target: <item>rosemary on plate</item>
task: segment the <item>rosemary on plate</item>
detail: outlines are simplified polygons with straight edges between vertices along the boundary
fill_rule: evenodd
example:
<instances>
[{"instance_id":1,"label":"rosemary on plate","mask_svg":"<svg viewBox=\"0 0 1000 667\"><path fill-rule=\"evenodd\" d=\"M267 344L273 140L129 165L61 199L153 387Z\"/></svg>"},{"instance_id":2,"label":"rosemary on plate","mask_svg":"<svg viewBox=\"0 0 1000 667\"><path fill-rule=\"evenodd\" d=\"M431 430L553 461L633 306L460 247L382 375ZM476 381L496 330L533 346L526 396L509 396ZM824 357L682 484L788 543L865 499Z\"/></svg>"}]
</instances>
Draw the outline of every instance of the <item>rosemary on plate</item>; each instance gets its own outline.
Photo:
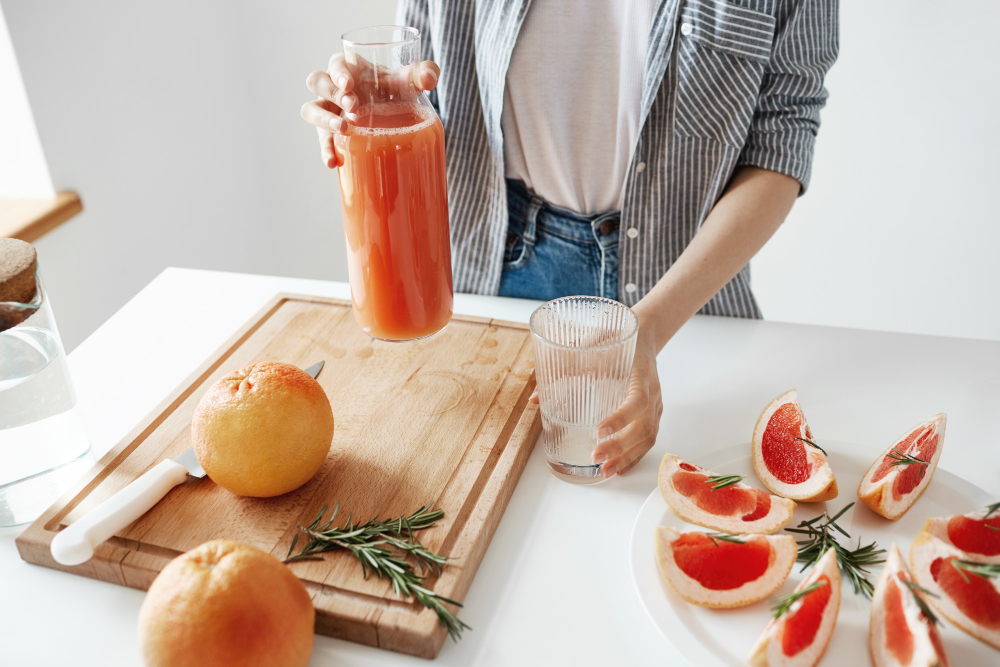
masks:
<instances>
[{"instance_id":1,"label":"rosemary on plate","mask_svg":"<svg viewBox=\"0 0 1000 667\"><path fill-rule=\"evenodd\" d=\"M746 477L743 475L729 474L731 475L721 475L708 477L705 483L713 483L712 490L715 491L740 482Z\"/></svg>"},{"instance_id":2,"label":"rosemary on plate","mask_svg":"<svg viewBox=\"0 0 1000 667\"><path fill-rule=\"evenodd\" d=\"M862 547L859 536L857 549L851 550L838 543L834 529L850 540L851 535L835 522L856 503L852 502L831 517L826 512L812 519L801 521L796 528L785 528L789 532L805 535L807 539L796 541L799 546L797 561L804 563L801 571L816 563L830 547L835 549L840 569L852 583L855 593L859 593L870 599L874 590L872 583L867 579L868 571L867 566L885 562L884 558L878 557L886 551L878 548L876 541Z\"/></svg>"},{"instance_id":3,"label":"rosemary on plate","mask_svg":"<svg viewBox=\"0 0 1000 667\"><path fill-rule=\"evenodd\" d=\"M817 449L822 452L824 456L828 456L827 452L814 442L808 439L796 436L796 440L797 439Z\"/></svg>"},{"instance_id":4,"label":"rosemary on plate","mask_svg":"<svg viewBox=\"0 0 1000 667\"><path fill-rule=\"evenodd\" d=\"M970 573L988 579L994 577L1000 576L1000 564L988 564L965 560L960 560L956 559L951 561L952 566L957 570L967 584L971 582L966 573Z\"/></svg>"},{"instance_id":5,"label":"rosemary on plate","mask_svg":"<svg viewBox=\"0 0 1000 667\"><path fill-rule=\"evenodd\" d=\"M777 619L784 615L796 601L809 594L821 587L827 585L827 580L817 580L802 588L782 597L767 602L776 606L773 611L773 618Z\"/></svg>"},{"instance_id":6,"label":"rosemary on plate","mask_svg":"<svg viewBox=\"0 0 1000 667\"><path fill-rule=\"evenodd\" d=\"M922 464L921 474L928 464L928 461L901 452L894 447L890 451L887 456L893 460L890 465L895 466L903 465Z\"/></svg>"},{"instance_id":7,"label":"rosemary on plate","mask_svg":"<svg viewBox=\"0 0 1000 667\"><path fill-rule=\"evenodd\" d=\"M910 591L916 603L921 611L931 624L936 625L939 623L939 619L932 611L929 606L918 593L918 592L931 597L938 597L937 595L916 583L908 580L899 579Z\"/></svg>"},{"instance_id":8,"label":"rosemary on plate","mask_svg":"<svg viewBox=\"0 0 1000 667\"><path fill-rule=\"evenodd\" d=\"M336 550L348 550L360 562L365 579L370 569L381 579L388 578L396 594L401 597L412 597L419 603L435 612L441 625L445 627L452 638L457 641L464 629L471 629L443 604L447 603L462 607L460 603L438 595L423 586L424 579L432 573L439 575L448 558L429 550L414 536L414 532L433 527L444 515L443 510L426 505L410 515L387 520L371 519L363 523L352 522L350 514L342 527L331 526L339 511L339 502L327 522L322 520L329 506L324 506L317 517L308 527L298 526L308 539L299 552L293 555L299 536L294 536L284 562L288 563L303 560L323 560L316 554Z\"/></svg>"},{"instance_id":9,"label":"rosemary on plate","mask_svg":"<svg viewBox=\"0 0 1000 667\"><path fill-rule=\"evenodd\" d=\"M984 519L988 518L1000 508L1000 501L987 506L985 512Z\"/></svg>"},{"instance_id":10,"label":"rosemary on plate","mask_svg":"<svg viewBox=\"0 0 1000 667\"><path fill-rule=\"evenodd\" d=\"M714 546L719 547L718 540L738 544L744 544L744 541L737 536L720 532L715 533L705 533L706 536L713 542Z\"/></svg>"}]
</instances>

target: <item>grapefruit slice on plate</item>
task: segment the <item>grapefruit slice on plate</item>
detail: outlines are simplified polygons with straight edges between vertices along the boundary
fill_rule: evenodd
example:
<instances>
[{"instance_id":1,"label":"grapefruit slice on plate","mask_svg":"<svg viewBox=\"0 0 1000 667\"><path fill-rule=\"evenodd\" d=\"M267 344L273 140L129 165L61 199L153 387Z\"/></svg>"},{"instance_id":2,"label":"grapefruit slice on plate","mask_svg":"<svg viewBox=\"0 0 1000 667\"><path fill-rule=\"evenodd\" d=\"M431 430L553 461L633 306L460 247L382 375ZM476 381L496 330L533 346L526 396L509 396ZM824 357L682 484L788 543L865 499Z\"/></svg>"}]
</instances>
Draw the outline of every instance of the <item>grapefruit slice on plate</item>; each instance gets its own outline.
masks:
<instances>
[{"instance_id":1,"label":"grapefruit slice on plate","mask_svg":"<svg viewBox=\"0 0 1000 667\"><path fill-rule=\"evenodd\" d=\"M876 585L872 598L871 617L869 628L869 646L873 664L877 667L951 667L952 663L945 650L937 625L937 618L928 606L928 597L913 580L897 546L893 542L888 558Z\"/></svg>"},{"instance_id":2,"label":"grapefruit slice on plate","mask_svg":"<svg viewBox=\"0 0 1000 667\"><path fill-rule=\"evenodd\" d=\"M911 545L910 564L917 583L933 594L929 601L944 616L956 626L977 639L1000 651L1000 564L987 562L973 554L967 553L940 539L927 530L925 526Z\"/></svg>"},{"instance_id":3,"label":"grapefruit slice on plate","mask_svg":"<svg viewBox=\"0 0 1000 667\"><path fill-rule=\"evenodd\" d=\"M927 519L921 530L967 554L970 559L985 563L1000 564L1000 510L1000 503L976 512L948 517L939 517Z\"/></svg>"},{"instance_id":4,"label":"grapefruit slice on plate","mask_svg":"<svg viewBox=\"0 0 1000 667\"><path fill-rule=\"evenodd\" d=\"M735 481L741 476L727 476L718 474L687 462L671 454L665 454L659 469L658 485L664 500L677 516L686 521L697 525L732 534L750 533L755 534L768 534L783 528L791 519L796 506L794 501L779 497Z\"/></svg>"},{"instance_id":5,"label":"grapefruit slice on plate","mask_svg":"<svg viewBox=\"0 0 1000 667\"><path fill-rule=\"evenodd\" d=\"M841 597L841 579L835 550L831 547L820 559L810 573L789 596L782 598L773 618L769 622L755 644L748 659L749 664L755 667L813 667L822 658L835 628Z\"/></svg>"},{"instance_id":6,"label":"grapefruit slice on plate","mask_svg":"<svg viewBox=\"0 0 1000 667\"><path fill-rule=\"evenodd\" d=\"M766 487L777 495L797 501L814 502L829 500L837 497L838 492L836 480L823 451L816 445L802 410L797 400L797 391L793 389L775 398L765 408L758 419L753 432L752 455L755 472Z\"/></svg>"},{"instance_id":7,"label":"grapefruit slice on plate","mask_svg":"<svg viewBox=\"0 0 1000 667\"><path fill-rule=\"evenodd\" d=\"M872 465L866 473L858 488L858 497L875 512L888 519L895 520L902 516L920 496L931 480L943 448L946 423L946 414L940 413L912 428L889 447Z\"/></svg>"},{"instance_id":8,"label":"grapefruit slice on plate","mask_svg":"<svg viewBox=\"0 0 1000 667\"><path fill-rule=\"evenodd\" d=\"M682 599L688 602L702 607L729 608L746 606L767 597L785 582L797 555L797 545L791 536L746 535L737 537L696 532L680 532L669 526L657 526L655 538L655 550L661 574Z\"/></svg>"}]
</instances>

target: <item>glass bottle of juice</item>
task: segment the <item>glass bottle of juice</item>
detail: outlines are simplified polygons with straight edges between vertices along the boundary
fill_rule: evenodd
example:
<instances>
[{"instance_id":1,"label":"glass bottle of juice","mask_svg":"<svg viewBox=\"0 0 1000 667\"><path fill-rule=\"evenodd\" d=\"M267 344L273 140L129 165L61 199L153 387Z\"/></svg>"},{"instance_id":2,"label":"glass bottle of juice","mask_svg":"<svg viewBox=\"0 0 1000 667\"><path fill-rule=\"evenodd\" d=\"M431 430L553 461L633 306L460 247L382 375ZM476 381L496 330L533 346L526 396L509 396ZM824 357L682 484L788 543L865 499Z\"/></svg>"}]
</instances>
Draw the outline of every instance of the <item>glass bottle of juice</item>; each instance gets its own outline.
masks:
<instances>
[{"instance_id":1,"label":"glass bottle of juice","mask_svg":"<svg viewBox=\"0 0 1000 667\"><path fill-rule=\"evenodd\" d=\"M399 341L419 339L440 331L451 319L453 298L443 126L425 95L413 85L413 70L419 61L419 32L413 28L382 26L350 31L343 36L345 60L354 80L353 94L359 99L352 109L341 116L346 120L344 133L335 135L335 146L340 164L339 177L353 307L356 320L366 333L377 339Z\"/></svg>"}]
</instances>

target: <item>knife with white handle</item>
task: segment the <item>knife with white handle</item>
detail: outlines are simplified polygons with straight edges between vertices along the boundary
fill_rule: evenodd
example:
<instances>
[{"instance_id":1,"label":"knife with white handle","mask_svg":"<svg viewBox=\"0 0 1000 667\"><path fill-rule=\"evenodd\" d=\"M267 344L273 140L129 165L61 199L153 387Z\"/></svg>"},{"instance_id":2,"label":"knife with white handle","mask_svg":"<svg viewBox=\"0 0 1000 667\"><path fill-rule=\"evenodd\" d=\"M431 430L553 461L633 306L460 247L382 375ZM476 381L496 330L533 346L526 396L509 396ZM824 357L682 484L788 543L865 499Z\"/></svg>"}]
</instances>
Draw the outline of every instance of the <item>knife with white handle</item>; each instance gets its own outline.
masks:
<instances>
[{"instance_id":1,"label":"knife with white handle","mask_svg":"<svg viewBox=\"0 0 1000 667\"><path fill-rule=\"evenodd\" d=\"M167 459L161 462L56 535L51 544L51 552L56 562L63 565L70 566L82 564L92 557L96 546L113 536L143 515L162 499L170 490L184 482L188 477L203 478L206 474L197 459L193 448L189 448L174 460ZM304 371L314 378L318 375L324 364L322 360Z\"/></svg>"}]
</instances>

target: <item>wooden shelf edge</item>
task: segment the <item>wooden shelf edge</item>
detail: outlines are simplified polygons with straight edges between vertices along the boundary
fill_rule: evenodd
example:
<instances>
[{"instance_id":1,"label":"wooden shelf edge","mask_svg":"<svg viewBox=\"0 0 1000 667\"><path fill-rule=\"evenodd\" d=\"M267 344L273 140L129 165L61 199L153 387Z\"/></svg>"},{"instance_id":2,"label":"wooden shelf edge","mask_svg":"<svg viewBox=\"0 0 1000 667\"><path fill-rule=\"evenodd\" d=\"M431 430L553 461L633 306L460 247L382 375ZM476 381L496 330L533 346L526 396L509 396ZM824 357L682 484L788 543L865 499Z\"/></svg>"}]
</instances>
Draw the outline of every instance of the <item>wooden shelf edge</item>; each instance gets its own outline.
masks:
<instances>
[{"instance_id":1,"label":"wooden shelf edge","mask_svg":"<svg viewBox=\"0 0 1000 667\"><path fill-rule=\"evenodd\" d=\"M83 205L79 195L73 191L62 191L53 199L0 199L0 237L14 238L29 242L33 242L45 234L82 211Z\"/></svg>"}]
</instances>

